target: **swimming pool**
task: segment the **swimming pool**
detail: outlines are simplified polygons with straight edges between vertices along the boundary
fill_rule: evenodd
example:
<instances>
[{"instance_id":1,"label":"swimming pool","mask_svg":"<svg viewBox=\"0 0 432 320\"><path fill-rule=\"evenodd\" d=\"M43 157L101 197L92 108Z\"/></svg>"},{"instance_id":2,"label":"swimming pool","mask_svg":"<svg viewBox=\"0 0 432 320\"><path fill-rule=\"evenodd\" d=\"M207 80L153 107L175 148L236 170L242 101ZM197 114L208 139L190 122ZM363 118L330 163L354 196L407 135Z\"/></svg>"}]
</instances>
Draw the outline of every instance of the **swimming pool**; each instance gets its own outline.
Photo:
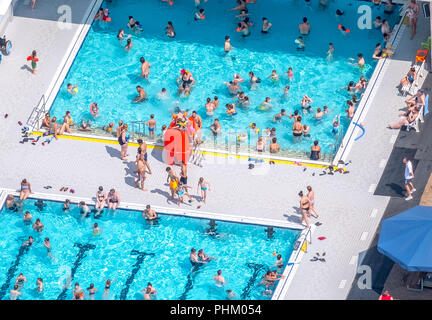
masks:
<instances>
[{"instance_id":1,"label":"swimming pool","mask_svg":"<svg viewBox=\"0 0 432 320\"><path fill-rule=\"evenodd\" d=\"M261 277L277 260L273 253L280 253L286 263L289 259L301 231L283 228L274 228L275 233L273 239L268 239L265 226L216 221L216 237L206 234L210 220L160 214L159 222L154 225L146 224L139 211L118 210L115 216L104 212L101 218L94 219L93 214L88 218L81 219L79 209L74 204L70 213L64 213L60 202L45 201L46 206L40 211L35 205L35 199L29 199L24 202L23 211L29 210L33 216L33 222L39 217L45 228L41 234L34 231L31 226L24 224L22 212L13 212L4 208L0 212L4 229L0 238L0 299L9 299L9 294L19 273L23 273L29 281L24 286L22 299L43 300L71 300L72 290L63 288L67 278L73 273L72 283L79 282L84 291L92 282L99 290L96 294L96 299L101 299L105 281L109 278L112 282L110 293L106 299L118 299L139 300L143 298L142 291L150 281L157 290L157 299L182 299L186 300L209 299L226 299L225 290L233 290L239 300L270 299L262 295L263 287L259 285ZM208 255L217 259L194 270L189 261L189 252L192 247L198 249L202 248ZM216 287L212 278L220 268L227 282L224 288ZM21 244L31 235L36 241L27 251L20 248ZM43 243L44 237L49 237L52 247L52 257L48 257ZM44 280L44 290L42 294L35 292L36 280L39 276ZM103 232L98 236L92 236L92 226L96 221Z\"/></svg>"},{"instance_id":2,"label":"swimming pool","mask_svg":"<svg viewBox=\"0 0 432 320\"><path fill-rule=\"evenodd\" d=\"M368 2L339 0L330 2L324 10L315 3L307 5L302 1L268 0L249 5L250 18L253 23L250 37L244 38L234 31L238 20L233 12L227 12L234 1L209 1L201 6L206 10L206 18L202 21L193 21L195 9L192 2L175 2L173 6L157 1L146 1L127 0L106 2L102 6L109 8L112 21L108 25L94 22L49 112L61 119L66 110L70 110L75 121L92 120L92 126L100 128L111 122L122 120L130 124L134 121L147 121L151 113L155 115L159 135L162 124L169 125L172 113L178 106L183 110L196 110L203 120L207 129L216 117L220 119L223 133L215 146L236 139L237 135L244 133L251 122L255 122L263 134L266 127L276 128L276 135L282 148L288 155L305 156L314 140L319 140L323 153L331 155L335 150L336 141L331 129L334 116L340 114L342 129L347 128L350 122L345 118L346 101L351 96L343 89L351 80L357 81L362 74L369 78L373 72L376 62L371 58L375 44L383 40L380 30L361 30L357 28L357 8L361 5L372 6L373 20L379 15L394 25L398 17L396 7L392 16L384 14L384 6L377 7ZM330 112L321 120L316 120L313 113L304 115L304 123L311 126L310 137L298 142L292 141L292 120L287 119L280 123L272 122L273 116L283 107L289 114L295 110L301 110L300 101L305 93L313 99L312 108L328 106ZM240 74L246 81L240 85L252 102L248 109L237 107L238 115L231 117L225 113L225 104L235 102L223 82L232 80L234 73ZM178 97L176 79L183 68L192 72L197 82L189 98ZM298 26L303 16L308 17L312 27L311 35L305 36L306 50L302 52L297 51L294 41L298 36ZM115 36L121 28L132 34L133 48L129 53L124 50L125 43L119 43ZM207 116L204 105L207 97L219 96L220 104L213 117ZM347 63L349 57L354 57L360 52L364 54L367 65L363 72ZM140 78L139 59L143 55L151 64L149 82ZM140 21L144 31L138 35L132 33L126 26L130 14ZM249 70L253 72L263 80L257 90L250 90L247 84ZM148 101L140 104L131 103L140 84L148 94ZM172 21L176 31L176 39L168 39L162 31L168 20ZM262 16L266 16L273 25L269 34L260 33ZM223 49L224 35L230 35L234 51L225 56ZM263 112L256 108L269 96L273 102L272 110ZM97 102L100 108L100 117L93 119L88 109L92 102ZM79 93L72 97L66 90L66 83L78 84ZM329 62L326 57L329 41L335 45L334 61ZM282 79L275 84L267 78L274 68ZM165 99L158 99L157 95L163 87L167 89L169 97ZM289 66L294 70L294 79L290 82L285 74ZM344 36L338 29L340 23L352 31ZM287 98L282 98L284 85L290 85L290 92ZM203 134L213 147L214 143L208 130ZM335 10L340 9L346 13L341 17L336 17ZM255 145L256 137L251 137L251 144Z\"/></svg>"}]
</instances>

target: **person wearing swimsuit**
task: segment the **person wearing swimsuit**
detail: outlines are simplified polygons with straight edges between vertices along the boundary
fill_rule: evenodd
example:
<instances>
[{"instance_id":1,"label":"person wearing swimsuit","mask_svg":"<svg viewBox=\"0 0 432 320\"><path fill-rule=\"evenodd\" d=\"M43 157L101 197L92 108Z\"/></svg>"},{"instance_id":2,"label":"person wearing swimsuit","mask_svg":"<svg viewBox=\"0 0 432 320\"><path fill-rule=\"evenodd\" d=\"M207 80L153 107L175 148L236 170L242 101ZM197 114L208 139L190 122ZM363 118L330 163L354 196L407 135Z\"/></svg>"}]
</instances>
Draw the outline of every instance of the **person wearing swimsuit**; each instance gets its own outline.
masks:
<instances>
[{"instance_id":1,"label":"person wearing swimsuit","mask_svg":"<svg viewBox=\"0 0 432 320\"><path fill-rule=\"evenodd\" d=\"M194 266L198 266L202 264L206 263L208 262L198 260L197 253L196 254L196 249L192 248L191 250L189 259L192 265Z\"/></svg>"},{"instance_id":2,"label":"person wearing swimsuit","mask_svg":"<svg viewBox=\"0 0 432 320\"><path fill-rule=\"evenodd\" d=\"M99 186L98 190L96 194L96 200L95 209L100 211L101 209L102 211L106 204L106 194L102 186Z\"/></svg>"},{"instance_id":3,"label":"person wearing swimsuit","mask_svg":"<svg viewBox=\"0 0 432 320\"><path fill-rule=\"evenodd\" d=\"M95 294L97 290L97 288L95 288L93 283L91 283L89 287L87 289L89 293L89 298L90 300L94 300L95 298Z\"/></svg>"},{"instance_id":4,"label":"person wearing swimsuit","mask_svg":"<svg viewBox=\"0 0 432 320\"><path fill-rule=\"evenodd\" d=\"M25 179L23 179L21 183L20 198L21 201L23 201L27 199L30 194L32 194L31 187L30 183Z\"/></svg>"},{"instance_id":5,"label":"person wearing swimsuit","mask_svg":"<svg viewBox=\"0 0 432 320\"><path fill-rule=\"evenodd\" d=\"M321 149L319 145L318 147L318 141L316 140L315 139L314 144L311 148L311 157L310 155L311 160L319 160L320 158L320 153Z\"/></svg>"},{"instance_id":6,"label":"person wearing swimsuit","mask_svg":"<svg viewBox=\"0 0 432 320\"><path fill-rule=\"evenodd\" d=\"M123 124L122 128L120 132L120 136L118 137L118 141L121 147L121 160L127 160L127 158L125 158L129 155L127 153L128 145L127 138L126 138L128 126L127 124Z\"/></svg>"},{"instance_id":7,"label":"person wearing swimsuit","mask_svg":"<svg viewBox=\"0 0 432 320\"><path fill-rule=\"evenodd\" d=\"M415 0L411 0L407 10L407 14L410 20L411 36L411 40L413 39L416 33L416 29L417 21L419 14L419 7Z\"/></svg>"},{"instance_id":8,"label":"person wearing swimsuit","mask_svg":"<svg viewBox=\"0 0 432 320\"><path fill-rule=\"evenodd\" d=\"M300 140L301 137L303 132L303 126L301 123L302 117L300 116L299 115L294 123L292 128L293 132L294 141L296 141Z\"/></svg>"},{"instance_id":9,"label":"person wearing swimsuit","mask_svg":"<svg viewBox=\"0 0 432 320\"><path fill-rule=\"evenodd\" d=\"M111 284L111 280L107 278L104 290L102 297L105 300L107 297L109 293Z\"/></svg>"},{"instance_id":10,"label":"person wearing swimsuit","mask_svg":"<svg viewBox=\"0 0 432 320\"><path fill-rule=\"evenodd\" d=\"M302 214L302 218L300 223L306 222L306 227L309 228L309 218L310 214L309 211L310 207L310 203L309 199L305 196L304 195L302 191L300 191L298 195L299 195L300 199L300 207Z\"/></svg>"},{"instance_id":11,"label":"person wearing swimsuit","mask_svg":"<svg viewBox=\"0 0 432 320\"><path fill-rule=\"evenodd\" d=\"M207 190L210 191L210 184L207 180L206 182L203 177L200 177L198 183L197 192L198 194L198 190L201 189L201 201L203 201L205 205L206 204L206 200Z\"/></svg>"},{"instance_id":12,"label":"person wearing swimsuit","mask_svg":"<svg viewBox=\"0 0 432 320\"><path fill-rule=\"evenodd\" d=\"M118 194L115 190L116 189L111 189L107 197L108 203L108 209L111 210L116 210L120 203L120 198Z\"/></svg>"}]
</instances>

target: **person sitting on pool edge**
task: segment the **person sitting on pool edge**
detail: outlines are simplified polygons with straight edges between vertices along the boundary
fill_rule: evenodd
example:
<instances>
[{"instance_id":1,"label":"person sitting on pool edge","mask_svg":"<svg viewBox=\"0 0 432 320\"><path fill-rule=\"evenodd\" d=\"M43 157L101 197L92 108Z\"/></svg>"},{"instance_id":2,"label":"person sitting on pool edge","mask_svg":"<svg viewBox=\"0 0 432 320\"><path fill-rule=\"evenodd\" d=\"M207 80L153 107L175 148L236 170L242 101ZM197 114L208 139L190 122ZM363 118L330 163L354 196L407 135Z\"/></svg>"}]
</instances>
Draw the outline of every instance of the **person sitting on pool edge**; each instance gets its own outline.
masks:
<instances>
[{"instance_id":1,"label":"person sitting on pool edge","mask_svg":"<svg viewBox=\"0 0 432 320\"><path fill-rule=\"evenodd\" d=\"M313 144L313 146L311 146L311 154L310 159L315 161L320 160L321 156L321 147L317 145L319 144L318 140L315 140Z\"/></svg>"}]
</instances>

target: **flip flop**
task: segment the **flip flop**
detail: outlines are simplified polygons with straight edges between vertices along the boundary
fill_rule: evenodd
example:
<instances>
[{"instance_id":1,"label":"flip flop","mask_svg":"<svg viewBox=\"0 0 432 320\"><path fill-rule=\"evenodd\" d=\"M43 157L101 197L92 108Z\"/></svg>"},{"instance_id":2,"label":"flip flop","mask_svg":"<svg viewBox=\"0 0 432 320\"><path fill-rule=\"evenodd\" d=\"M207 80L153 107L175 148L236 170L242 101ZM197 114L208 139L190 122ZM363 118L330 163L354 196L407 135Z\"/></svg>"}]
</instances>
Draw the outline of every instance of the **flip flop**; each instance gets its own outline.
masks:
<instances>
[{"instance_id":1,"label":"flip flop","mask_svg":"<svg viewBox=\"0 0 432 320\"><path fill-rule=\"evenodd\" d=\"M327 238L325 237L318 237L318 240L325 240Z\"/></svg>"},{"instance_id":2,"label":"flip flop","mask_svg":"<svg viewBox=\"0 0 432 320\"><path fill-rule=\"evenodd\" d=\"M315 176L315 173L312 173L312 176Z\"/></svg>"},{"instance_id":3,"label":"flip flop","mask_svg":"<svg viewBox=\"0 0 432 320\"><path fill-rule=\"evenodd\" d=\"M314 258L309 260L312 262L320 260L316 257L315 256Z\"/></svg>"},{"instance_id":4,"label":"flip flop","mask_svg":"<svg viewBox=\"0 0 432 320\"><path fill-rule=\"evenodd\" d=\"M64 191L65 187L61 187L59 191L62 191L60 192Z\"/></svg>"},{"instance_id":5,"label":"flip flop","mask_svg":"<svg viewBox=\"0 0 432 320\"><path fill-rule=\"evenodd\" d=\"M318 226L322 225L322 223L318 222L316 222L315 225Z\"/></svg>"},{"instance_id":6,"label":"flip flop","mask_svg":"<svg viewBox=\"0 0 432 320\"><path fill-rule=\"evenodd\" d=\"M65 192L70 188L67 187L65 187L63 191Z\"/></svg>"},{"instance_id":7,"label":"flip flop","mask_svg":"<svg viewBox=\"0 0 432 320\"><path fill-rule=\"evenodd\" d=\"M349 173L349 171L344 171L343 174L345 174Z\"/></svg>"},{"instance_id":8,"label":"flip flop","mask_svg":"<svg viewBox=\"0 0 432 320\"><path fill-rule=\"evenodd\" d=\"M200 209L201 207L201 205L197 206L197 209Z\"/></svg>"},{"instance_id":9,"label":"flip flop","mask_svg":"<svg viewBox=\"0 0 432 320\"><path fill-rule=\"evenodd\" d=\"M7 118L8 116L8 114L6 114L5 113L4 118Z\"/></svg>"},{"instance_id":10,"label":"flip flop","mask_svg":"<svg viewBox=\"0 0 432 320\"><path fill-rule=\"evenodd\" d=\"M22 122L20 121L18 121L18 123L21 127L22 126Z\"/></svg>"},{"instance_id":11,"label":"flip flop","mask_svg":"<svg viewBox=\"0 0 432 320\"><path fill-rule=\"evenodd\" d=\"M307 168L305 168L304 167L303 172L307 170Z\"/></svg>"},{"instance_id":12,"label":"flip flop","mask_svg":"<svg viewBox=\"0 0 432 320\"><path fill-rule=\"evenodd\" d=\"M326 261L324 258L320 258L319 261L323 262L327 262Z\"/></svg>"},{"instance_id":13,"label":"flip flop","mask_svg":"<svg viewBox=\"0 0 432 320\"><path fill-rule=\"evenodd\" d=\"M70 189L70 193L73 193L71 194L75 193L75 190L74 189Z\"/></svg>"}]
</instances>

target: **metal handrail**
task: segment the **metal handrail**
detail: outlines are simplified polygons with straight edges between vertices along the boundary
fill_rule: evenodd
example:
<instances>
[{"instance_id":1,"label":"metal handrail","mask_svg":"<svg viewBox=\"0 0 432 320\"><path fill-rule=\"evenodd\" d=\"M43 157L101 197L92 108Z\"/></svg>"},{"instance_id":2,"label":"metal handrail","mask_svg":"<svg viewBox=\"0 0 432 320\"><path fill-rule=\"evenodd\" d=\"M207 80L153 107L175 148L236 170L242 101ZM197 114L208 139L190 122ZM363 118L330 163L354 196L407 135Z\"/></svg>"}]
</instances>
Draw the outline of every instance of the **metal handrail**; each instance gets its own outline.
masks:
<instances>
[{"instance_id":1,"label":"metal handrail","mask_svg":"<svg viewBox=\"0 0 432 320\"><path fill-rule=\"evenodd\" d=\"M46 101L45 96L43 93L36 107L32 110L32 112L27 121L27 125L28 125L34 129L39 130L40 128L40 122L43 118L45 113L47 112L46 109Z\"/></svg>"}]
</instances>

